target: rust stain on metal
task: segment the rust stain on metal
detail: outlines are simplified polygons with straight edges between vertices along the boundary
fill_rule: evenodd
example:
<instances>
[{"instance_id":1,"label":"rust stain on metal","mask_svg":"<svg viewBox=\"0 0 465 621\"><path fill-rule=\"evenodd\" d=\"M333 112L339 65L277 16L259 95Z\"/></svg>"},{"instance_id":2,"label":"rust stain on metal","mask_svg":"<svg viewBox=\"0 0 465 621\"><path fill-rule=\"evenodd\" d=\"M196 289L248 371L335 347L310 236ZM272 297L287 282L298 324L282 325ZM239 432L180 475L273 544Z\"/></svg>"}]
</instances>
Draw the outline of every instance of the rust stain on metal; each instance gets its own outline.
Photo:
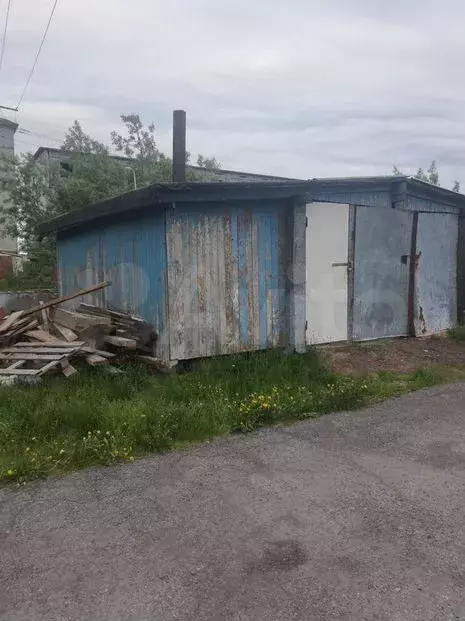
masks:
<instances>
[{"instance_id":1,"label":"rust stain on metal","mask_svg":"<svg viewBox=\"0 0 465 621\"><path fill-rule=\"evenodd\" d=\"M420 306L419 309L419 315L418 320L419 318L420 332L425 335L428 331L427 325L422 306Z\"/></svg>"}]
</instances>

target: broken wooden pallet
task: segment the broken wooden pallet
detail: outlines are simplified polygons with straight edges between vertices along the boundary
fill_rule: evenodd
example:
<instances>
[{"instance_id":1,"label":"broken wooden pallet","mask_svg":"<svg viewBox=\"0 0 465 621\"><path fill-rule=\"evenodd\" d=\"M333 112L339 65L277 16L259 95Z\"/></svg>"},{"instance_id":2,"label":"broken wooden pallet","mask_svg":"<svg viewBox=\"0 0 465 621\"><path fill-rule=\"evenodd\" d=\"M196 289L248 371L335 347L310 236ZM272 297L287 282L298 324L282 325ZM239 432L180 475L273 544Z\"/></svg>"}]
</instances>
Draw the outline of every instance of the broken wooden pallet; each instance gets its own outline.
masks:
<instances>
[{"instance_id":1,"label":"broken wooden pallet","mask_svg":"<svg viewBox=\"0 0 465 621\"><path fill-rule=\"evenodd\" d=\"M0 376L33 376L38 377L54 368L59 368L67 376L75 372L69 362L69 358L77 353L84 342L74 342L71 346L68 342L60 343L32 343L22 342L10 347L4 348L0 351Z\"/></svg>"}]
</instances>

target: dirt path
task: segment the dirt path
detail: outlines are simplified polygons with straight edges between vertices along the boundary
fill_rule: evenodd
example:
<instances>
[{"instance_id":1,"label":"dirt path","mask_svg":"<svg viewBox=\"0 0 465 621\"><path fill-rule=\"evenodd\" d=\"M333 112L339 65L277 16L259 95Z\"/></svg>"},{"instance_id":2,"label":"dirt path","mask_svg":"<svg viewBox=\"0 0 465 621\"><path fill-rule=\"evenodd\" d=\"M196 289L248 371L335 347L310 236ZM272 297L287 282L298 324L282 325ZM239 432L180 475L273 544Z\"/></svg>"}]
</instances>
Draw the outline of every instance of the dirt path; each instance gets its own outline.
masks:
<instances>
[{"instance_id":1,"label":"dirt path","mask_svg":"<svg viewBox=\"0 0 465 621\"><path fill-rule=\"evenodd\" d=\"M390 339L345 345L330 346L322 349L328 357L332 369L337 373L362 375L382 371L403 372L408 373L423 367L438 365L465 365L465 343L452 340L446 337L434 337L425 338L408 338Z\"/></svg>"}]
</instances>

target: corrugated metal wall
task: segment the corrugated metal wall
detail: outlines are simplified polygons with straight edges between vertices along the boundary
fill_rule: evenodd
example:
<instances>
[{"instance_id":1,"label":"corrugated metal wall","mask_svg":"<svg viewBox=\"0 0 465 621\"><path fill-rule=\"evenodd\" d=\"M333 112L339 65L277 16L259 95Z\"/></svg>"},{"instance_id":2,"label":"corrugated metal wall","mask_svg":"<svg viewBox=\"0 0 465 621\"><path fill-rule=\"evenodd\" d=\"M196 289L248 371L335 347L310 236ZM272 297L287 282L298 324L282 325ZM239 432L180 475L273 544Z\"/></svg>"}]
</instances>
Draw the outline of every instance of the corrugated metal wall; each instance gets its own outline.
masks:
<instances>
[{"instance_id":1,"label":"corrugated metal wall","mask_svg":"<svg viewBox=\"0 0 465 621\"><path fill-rule=\"evenodd\" d=\"M242 203L198 205L181 204L167 213L167 246L169 285L170 349L171 359L183 359L279 346L286 343L286 318L287 288L286 279L289 253L288 236L288 211L284 203L261 202L257 201L248 207Z\"/></svg>"},{"instance_id":2,"label":"corrugated metal wall","mask_svg":"<svg viewBox=\"0 0 465 621\"><path fill-rule=\"evenodd\" d=\"M105 280L110 280L112 285L100 293L87 297L95 303L108 304L125 311L134 313L153 323L159 335L157 352L160 357L169 358L169 346L167 325L166 266L166 253L164 212L158 214L125 220L115 224L106 224L92 231L86 231L68 236L60 236L58 244L58 260L61 292L66 295L80 288Z\"/></svg>"}]
</instances>

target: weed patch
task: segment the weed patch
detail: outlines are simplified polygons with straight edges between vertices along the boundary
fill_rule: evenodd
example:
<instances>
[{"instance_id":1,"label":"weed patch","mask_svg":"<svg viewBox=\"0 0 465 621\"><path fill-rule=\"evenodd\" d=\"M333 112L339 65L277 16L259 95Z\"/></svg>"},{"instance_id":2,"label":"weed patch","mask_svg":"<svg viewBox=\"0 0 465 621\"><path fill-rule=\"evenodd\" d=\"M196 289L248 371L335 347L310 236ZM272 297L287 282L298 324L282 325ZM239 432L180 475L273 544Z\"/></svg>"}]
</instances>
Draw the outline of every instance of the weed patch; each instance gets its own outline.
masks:
<instances>
[{"instance_id":1,"label":"weed patch","mask_svg":"<svg viewBox=\"0 0 465 621\"><path fill-rule=\"evenodd\" d=\"M0 479L19 482L92 465L131 461L137 456L150 452L162 452L187 442L196 442L237 431L246 432L268 424L311 417L333 411L351 410L393 395L447 381L449 377L447 369L423 369L411 374L380 373L365 377L347 377L330 372L317 353L312 350L303 355L288 355L275 351L244 356L216 358L193 363L185 371L173 376L149 376L145 367L129 366L124 374L110 375L99 369L86 369L66 380L59 378L46 380L41 385L0 388Z\"/></svg>"},{"instance_id":2,"label":"weed patch","mask_svg":"<svg viewBox=\"0 0 465 621\"><path fill-rule=\"evenodd\" d=\"M457 341L464 342L465 342L465 326L460 325L450 329L447 331L449 338L450 338Z\"/></svg>"}]
</instances>

